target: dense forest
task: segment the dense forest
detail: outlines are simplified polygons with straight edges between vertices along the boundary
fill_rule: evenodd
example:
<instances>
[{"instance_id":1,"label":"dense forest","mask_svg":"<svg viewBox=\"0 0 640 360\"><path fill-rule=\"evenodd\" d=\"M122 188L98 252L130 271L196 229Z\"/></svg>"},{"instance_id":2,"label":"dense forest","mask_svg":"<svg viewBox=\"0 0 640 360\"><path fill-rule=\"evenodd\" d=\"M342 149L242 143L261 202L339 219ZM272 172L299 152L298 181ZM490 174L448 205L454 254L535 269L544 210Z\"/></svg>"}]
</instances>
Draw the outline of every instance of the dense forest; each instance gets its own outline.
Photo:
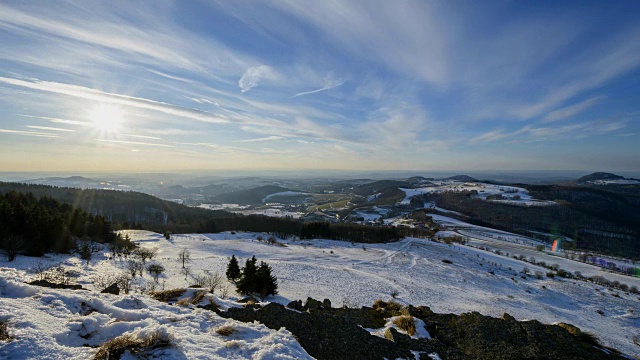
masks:
<instances>
[{"instance_id":1,"label":"dense forest","mask_svg":"<svg viewBox=\"0 0 640 360\"><path fill-rule=\"evenodd\" d=\"M545 187L537 187L530 193L538 198L558 201L559 205L545 206L518 206L487 201L477 198L473 192L456 192L434 193L423 195L421 200L435 203L439 207L459 212L468 216L464 221L474 224L531 236L531 231L547 233L557 233L572 238L577 248L630 257L640 257L640 222L633 221L636 215L630 213L634 207L625 204L624 198L602 192L594 192L588 189L574 192L560 188L556 190L543 192ZM455 216L447 213L446 216Z\"/></svg>"},{"instance_id":2,"label":"dense forest","mask_svg":"<svg viewBox=\"0 0 640 360\"><path fill-rule=\"evenodd\" d=\"M263 232L280 237L288 237L295 236L301 239L309 239L318 238L340 240L362 243L380 243L397 241L407 236L418 237L426 237L433 236L433 232L425 229L387 226L370 226L351 223L305 222L295 219L271 217L262 215L239 216L212 218L206 221L200 221L189 224L182 224L159 226L152 229L158 232L186 232L209 233L228 231L240 231Z\"/></svg>"},{"instance_id":3,"label":"dense forest","mask_svg":"<svg viewBox=\"0 0 640 360\"><path fill-rule=\"evenodd\" d=\"M5 194L0 194L0 247L9 259L17 253L33 256L41 256L47 252L54 252L61 253L68 252L75 248L77 239L89 239L102 243L115 241L117 236L113 233L110 223L101 216L94 216L80 209L75 208L68 204L64 204L50 197L37 198L31 193L21 193L12 191Z\"/></svg>"},{"instance_id":4,"label":"dense forest","mask_svg":"<svg viewBox=\"0 0 640 360\"><path fill-rule=\"evenodd\" d=\"M84 210L95 216L99 214L117 226L137 227L131 224L140 224L145 225L190 223L218 216L232 216L227 211L216 211L198 208L190 207L160 199L154 196L137 192L124 191L66 188L40 185L0 182L0 194L12 191L31 193L36 197L46 196Z\"/></svg>"}]
</instances>

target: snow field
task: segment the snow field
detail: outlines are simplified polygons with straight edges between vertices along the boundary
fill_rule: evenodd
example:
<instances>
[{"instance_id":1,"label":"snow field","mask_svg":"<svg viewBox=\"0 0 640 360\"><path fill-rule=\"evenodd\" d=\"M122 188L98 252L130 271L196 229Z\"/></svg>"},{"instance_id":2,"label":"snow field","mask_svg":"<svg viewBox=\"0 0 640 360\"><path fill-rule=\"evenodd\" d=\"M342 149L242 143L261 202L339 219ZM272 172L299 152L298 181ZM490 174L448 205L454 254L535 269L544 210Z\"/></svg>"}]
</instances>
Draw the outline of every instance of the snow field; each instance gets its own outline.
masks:
<instances>
[{"instance_id":1,"label":"snow field","mask_svg":"<svg viewBox=\"0 0 640 360\"><path fill-rule=\"evenodd\" d=\"M253 255L271 265L279 281L279 295L265 300L285 304L292 300L308 298L331 299L333 306L371 306L376 299L390 300L392 292L399 294L395 300L403 304L426 305L441 313L460 313L474 311L497 317L507 312L519 320L535 319L545 323L568 322L596 335L604 345L611 346L629 354L640 354L640 348L633 343L633 336L640 333L640 311L638 296L577 280L528 277L520 272L526 266L532 273L546 269L508 257L466 246L437 243L429 240L410 238L390 244L363 244L326 240L278 240L280 246L257 241L258 236L269 237L259 233L233 233L172 235L170 240L150 231L123 231L142 247L156 247L159 251L153 261L167 268L160 278L160 289L182 288L194 283L193 276L206 271L223 274L229 257L235 255L243 266L245 260ZM176 356L183 354L188 358L201 358L200 354L211 354L208 358L250 358L265 353L264 358L304 358L308 356L288 332L274 331L257 324L245 324L219 318L214 313L161 303L139 294L116 296L92 292L45 289L22 284L37 259L19 257L14 263L0 262L2 281L0 288L0 319L8 318L17 340L0 349L0 358L14 358L18 350L31 355L22 358L37 358L52 348L62 358L88 358L96 349L81 347L83 343L95 344L120 334L164 327L175 336L178 347L164 350ZM63 265L79 274L72 281L93 290L92 279L96 274L123 272L124 261L108 259L106 255L96 254L89 265L70 255L54 255L40 260ZM224 308L238 305L233 301L241 298L227 282L227 298L222 300L222 291L216 290L216 301ZM226 339L214 334L216 328L230 322L239 331ZM190 272L186 279L177 255L182 248L188 249L192 260L186 264ZM495 243L504 246L512 255L519 254L524 245L494 239ZM97 311L82 316L84 302ZM575 271L569 264L561 263L561 269ZM145 274L144 281L150 282L150 276ZM370 329L384 334L384 329ZM543 260L539 252L535 259ZM94 333L87 339L80 337Z\"/></svg>"}]
</instances>

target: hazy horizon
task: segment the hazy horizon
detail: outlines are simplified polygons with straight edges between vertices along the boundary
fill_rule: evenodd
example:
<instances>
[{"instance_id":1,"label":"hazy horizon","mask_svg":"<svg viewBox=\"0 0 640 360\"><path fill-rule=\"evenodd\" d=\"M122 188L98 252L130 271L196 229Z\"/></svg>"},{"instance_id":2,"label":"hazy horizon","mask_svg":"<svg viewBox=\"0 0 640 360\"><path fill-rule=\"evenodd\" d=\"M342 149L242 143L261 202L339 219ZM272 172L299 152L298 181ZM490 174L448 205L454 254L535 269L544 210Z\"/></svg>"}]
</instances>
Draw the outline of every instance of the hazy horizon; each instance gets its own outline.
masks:
<instances>
[{"instance_id":1,"label":"hazy horizon","mask_svg":"<svg viewBox=\"0 0 640 360\"><path fill-rule=\"evenodd\" d=\"M522 171L542 169L553 171L605 171L628 174L640 172L640 3L636 1L495 2L435 1L323 1L319 2L211 1L103 2L7 1L0 4L0 169L7 172L135 173L140 172L267 172L280 171L451 172Z\"/></svg>"}]
</instances>

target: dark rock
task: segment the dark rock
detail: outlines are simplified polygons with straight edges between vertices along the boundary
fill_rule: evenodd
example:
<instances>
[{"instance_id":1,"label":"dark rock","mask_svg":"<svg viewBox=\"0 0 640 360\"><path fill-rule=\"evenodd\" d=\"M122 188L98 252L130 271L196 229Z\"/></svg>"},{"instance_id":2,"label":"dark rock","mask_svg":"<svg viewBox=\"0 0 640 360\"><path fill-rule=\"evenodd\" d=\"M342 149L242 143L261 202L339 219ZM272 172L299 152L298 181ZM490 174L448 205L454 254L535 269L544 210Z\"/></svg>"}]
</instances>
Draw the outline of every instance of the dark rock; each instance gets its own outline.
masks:
<instances>
[{"instance_id":1,"label":"dark rock","mask_svg":"<svg viewBox=\"0 0 640 360\"><path fill-rule=\"evenodd\" d=\"M259 302L256 298L252 296L248 296L238 301L238 303L254 303L254 304Z\"/></svg>"},{"instance_id":2,"label":"dark rock","mask_svg":"<svg viewBox=\"0 0 640 360\"><path fill-rule=\"evenodd\" d=\"M36 280L26 283L30 285L45 287L50 288L60 289L81 290L86 290L84 289L83 289L82 285L76 284L66 284L53 283L46 280Z\"/></svg>"},{"instance_id":3,"label":"dark rock","mask_svg":"<svg viewBox=\"0 0 640 360\"><path fill-rule=\"evenodd\" d=\"M386 330L384 334L384 337L389 340L397 343L406 342L410 341L410 337L408 335L398 332L396 328L391 327Z\"/></svg>"},{"instance_id":4,"label":"dark rock","mask_svg":"<svg viewBox=\"0 0 640 360\"><path fill-rule=\"evenodd\" d=\"M101 291L101 293L107 293L111 294L118 295L120 291L118 285L117 287L117 283L113 283L113 284Z\"/></svg>"},{"instance_id":5,"label":"dark rock","mask_svg":"<svg viewBox=\"0 0 640 360\"><path fill-rule=\"evenodd\" d=\"M328 299L324 299L322 303L324 309L330 309L332 308L331 301Z\"/></svg>"},{"instance_id":6,"label":"dark rock","mask_svg":"<svg viewBox=\"0 0 640 360\"><path fill-rule=\"evenodd\" d=\"M304 308L306 311L315 311L323 309L323 304L319 301L312 298L308 297L305 303Z\"/></svg>"},{"instance_id":7,"label":"dark rock","mask_svg":"<svg viewBox=\"0 0 640 360\"><path fill-rule=\"evenodd\" d=\"M291 301L291 302L287 304L287 308L290 308L299 311L304 311L304 308L301 300L296 300L298 301Z\"/></svg>"}]
</instances>

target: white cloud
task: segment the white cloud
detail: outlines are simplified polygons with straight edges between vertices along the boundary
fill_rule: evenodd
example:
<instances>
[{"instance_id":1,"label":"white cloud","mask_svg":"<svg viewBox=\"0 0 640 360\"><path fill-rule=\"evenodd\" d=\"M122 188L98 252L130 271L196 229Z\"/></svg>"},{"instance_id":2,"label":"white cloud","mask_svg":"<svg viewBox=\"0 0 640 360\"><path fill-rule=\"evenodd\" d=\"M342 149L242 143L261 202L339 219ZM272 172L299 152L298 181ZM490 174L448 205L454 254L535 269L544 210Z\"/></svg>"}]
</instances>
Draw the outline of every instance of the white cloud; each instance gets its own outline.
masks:
<instances>
[{"instance_id":1,"label":"white cloud","mask_svg":"<svg viewBox=\"0 0 640 360\"><path fill-rule=\"evenodd\" d=\"M262 142L275 141L284 139L283 137L279 136L267 136L269 137L256 138L252 139L242 140L240 142L248 143L253 142Z\"/></svg>"},{"instance_id":2,"label":"white cloud","mask_svg":"<svg viewBox=\"0 0 640 360\"><path fill-rule=\"evenodd\" d=\"M297 97L316 93L324 91L338 87L344 84L346 80L339 78L334 78L333 74L329 73L324 80L324 86L320 88L314 90L303 92L298 93L293 96L293 98Z\"/></svg>"},{"instance_id":3,"label":"white cloud","mask_svg":"<svg viewBox=\"0 0 640 360\"><path fill-rule=\"evenodd\" d=\"M264 79L274 79L276 76L276 72L270 67L266 65L259 65L261 66L252 67L245 71L245 72L239 80L238 85L243 93L246 92L259 85L260 82Z\"/></svg>"},{"instance_id":4,"label":"white cloud","mask_svg":"<svg viewBox=\"0 0 640 360\"><path fill-rule=\"evenodd\" d=\"M597 104L601 102L605 98L602 96L598 96L583 101L557 110L551 112L543 118L543 122L552 122L570 117L580 113Z\"/></svg>"},{"instance_id":5,"label":"white cloud","mask_svg":"<svg viewBox=\"0 0 640 360\"><path fill-rule=\"evenodd\" d=\"M42 130L54 131L67 132L72 132L76 130L61 128L54 127L38 126L32 125L28 125L24 127L26 127L31 129Z\"/></svg>"},{"instance_id":6,"label":"white cloud","mask_svg":"<svg viewBox=\"0 0 640 360\"><path fill-rule=\"evenodd\" d=\"M24 136L43 137L52 138L56 138L60 136L52 133L39 132L31 131L9 130L11 129L0 129L0 133L6 133L19 135Z\"/></svg>"}]
</instances>

